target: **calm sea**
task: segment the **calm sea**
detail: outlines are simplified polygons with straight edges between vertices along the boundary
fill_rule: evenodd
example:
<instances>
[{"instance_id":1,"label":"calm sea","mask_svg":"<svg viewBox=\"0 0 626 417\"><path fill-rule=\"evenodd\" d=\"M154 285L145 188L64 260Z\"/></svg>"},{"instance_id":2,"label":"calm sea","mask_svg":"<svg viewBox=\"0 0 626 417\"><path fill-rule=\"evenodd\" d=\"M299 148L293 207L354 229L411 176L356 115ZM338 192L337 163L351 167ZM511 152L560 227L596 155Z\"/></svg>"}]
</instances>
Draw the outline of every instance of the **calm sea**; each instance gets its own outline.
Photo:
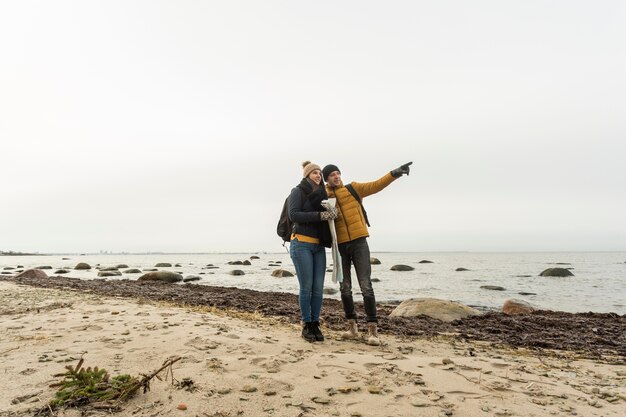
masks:
<instances>
[{"instance_id":1,"label":"calm sea","mask_svg":"<svg viewBox=\"0 0 626 417\"><path fill-rule=\"evenodd\" d=\"M527 301L539 308L572 312L613 312L626 315L626 252L477 253L371 253L382 262L372 266L372 277L378 279L374 284L377 300L381 302L399 301L417 297L431 297L458 301L465 304L482 308L499 308L506 299L515 298ZM13 271L4 268L21 266L28 268L50 265L53 269L47 271L50 276L58 269L71 269L65 276L86 279L97 279L97 270L77 271L72 269L80 261L105 267L127 264L129 268L153 268L159 261L181 266L159 269L180 272L183 276L196 275L201 277L200 284L298 293L297 278L273 278L271 271L278 268L268 265L279 260L287 270L295 272L289 256L284 253L175 254L54 255L40 256L0 256L0 272L9 273ZM575 276L565 278L543 277L538 276L544 269L555 266L570 268ZM390 267L397 264L410 265L416 269L406 272L391 271ZM252 265L229 265L228 261L249 260L253 255L261 257L251 261ZM111 279L136 279L141 274L125 274ZM333 284L328 273L325 288L338 288L338 284ZM499 286L505 289L498 291L480 288L486 285ZM229 273L235 269L243 270L246 275L234 276ZM216 265L218 269L203 269L208 264ZM339 299L338 294L325 296ZM470 271L456 272L461 267ZM330 266L331 258L328 253L327 261ZM426 259L433 263L419 263Z\"/></svg>"}]
</instances>

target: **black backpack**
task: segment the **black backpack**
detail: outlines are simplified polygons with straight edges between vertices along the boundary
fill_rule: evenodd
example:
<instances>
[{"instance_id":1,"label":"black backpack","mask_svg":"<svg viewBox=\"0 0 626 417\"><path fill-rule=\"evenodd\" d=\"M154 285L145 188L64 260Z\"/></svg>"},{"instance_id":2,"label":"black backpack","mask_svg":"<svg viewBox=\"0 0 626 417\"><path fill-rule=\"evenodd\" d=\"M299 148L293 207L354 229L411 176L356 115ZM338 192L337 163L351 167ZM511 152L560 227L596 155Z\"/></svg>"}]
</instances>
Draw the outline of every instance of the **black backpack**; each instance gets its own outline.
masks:
<instances>
[{"instance_id":1,"label":"black backpack","mask_svg":"<svg viewBox=\"0 0 626 417\"><path fill-rule=\"evenodd\" d=\"M277 232L278 236L282 238L284 242L288 242L291 240L291 236L293 229L293 224L289 218L288 213L288 196L284 202L283 206L278 223L277 228Z\"/></svg>"},{"instance_id":2,"label":"black backpack","mask_svg":"<svg viewBox=\"0 0 626 417\"><path fill-rule=\"evenodd\" d=\"M293 232L294 224L289 218L288 213L288 203L289 195L285 200L283 206L279 219L277 226L277 232L278 236L282 238L284 243L291 241L291 236ZM301 193L304 198L304 192L301 192Z\"/></svg>"}]
</instances>

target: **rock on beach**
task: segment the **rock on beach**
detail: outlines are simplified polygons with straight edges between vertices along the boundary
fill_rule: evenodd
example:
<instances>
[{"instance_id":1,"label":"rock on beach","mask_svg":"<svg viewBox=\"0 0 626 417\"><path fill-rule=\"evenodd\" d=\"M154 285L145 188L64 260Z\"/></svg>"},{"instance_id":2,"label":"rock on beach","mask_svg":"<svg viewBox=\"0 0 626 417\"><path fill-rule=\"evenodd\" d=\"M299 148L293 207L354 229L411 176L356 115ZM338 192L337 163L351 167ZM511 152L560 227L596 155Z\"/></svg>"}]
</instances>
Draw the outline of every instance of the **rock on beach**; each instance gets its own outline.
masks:
<instances>
[{"instance_id":1,"label":"rock on beach","mask_svg":"<svg viewBox=\"0 0 626 417\"><path fill-rule=\"evenodd\" d=\"M405 300L390 313L389 317L411 317L423 315L447 322L474 315L481 315L480 311L456 302L431 298L416 298Z\"/></svg>"},{"instance_id":2,"label":"rock on beach","mask_svg":"<svg viewBox=\"0 0 626 417\"><path fill-rule=\"evenodd\" d=\"M535 311L535 308L529 303L525 301L517 299L509 299L504 302L502 308L502 312L508 315L523 314L527 314Z\"/></svg>"},{"instance_id":3,"label":"rock on beach","mask_svg":"<svg viewBox=\"0 0 626 417\"><path fill-rule=\"evenodd\" d=\"M48 275L43 270L37 269L29 269L17 275L15 278L29 278L44 279L48 278Z\"/></svg>"},{"instance_id":4,"label":"rock on beach","mask_svg":"<svg viewBox=\"0 0 626 417\"><path fill-rule=\"evenodd\" d=\"M179 274L173 272L163 271L158 271L156 272L150 272L139 277L137 281L160 281L172 283L183 281L183 277Z\"/></svg>"}]
</instances>

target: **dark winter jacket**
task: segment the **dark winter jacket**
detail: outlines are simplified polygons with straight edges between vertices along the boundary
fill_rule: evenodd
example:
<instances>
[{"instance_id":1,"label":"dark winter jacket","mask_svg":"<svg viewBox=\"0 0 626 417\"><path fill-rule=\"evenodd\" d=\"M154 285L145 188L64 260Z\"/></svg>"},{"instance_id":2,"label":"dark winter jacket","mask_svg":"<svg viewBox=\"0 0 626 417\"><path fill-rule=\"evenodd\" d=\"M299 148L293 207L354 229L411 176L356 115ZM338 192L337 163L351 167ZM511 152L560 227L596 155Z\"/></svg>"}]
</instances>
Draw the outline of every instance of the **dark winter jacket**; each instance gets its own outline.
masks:
<instances>
[{"instance_id":1,"label":"dark winter jacket","mask_svg":"<svg viewBox=\"0 0 626 417\"><path fill-rule=\"evenodd\" d=\"M321 205L322 201L328 198L326 191L323 185L319 187L314 191L312 186L306 178L303 178L299 185L293 188L288 199L288 214L290 219L294 224L294 233L303 235L319 239L321 244L326 247L330 247L332 242L328 222L320 220L320 212L325 210Z\"/></svg>"}]
</instances>

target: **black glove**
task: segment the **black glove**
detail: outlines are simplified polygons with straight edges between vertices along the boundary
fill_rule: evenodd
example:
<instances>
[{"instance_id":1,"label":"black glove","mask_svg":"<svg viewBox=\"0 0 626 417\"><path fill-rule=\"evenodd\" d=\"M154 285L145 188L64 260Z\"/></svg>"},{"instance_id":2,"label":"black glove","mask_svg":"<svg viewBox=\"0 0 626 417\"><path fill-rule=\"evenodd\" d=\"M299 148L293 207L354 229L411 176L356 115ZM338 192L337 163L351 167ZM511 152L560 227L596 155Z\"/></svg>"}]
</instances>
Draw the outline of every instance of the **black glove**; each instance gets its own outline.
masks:
<instances>
[{"instance_id":1,"label":"black glove","mask_svg":"<svg viewBox=\"0 0 626 417\"><path fill-rule=\"evenodd\" d=\"M390 172L391 174L394 178L398 178L405 174L409 175L410 170L409 166L413 163L409 162L395 169Z\"/></svg>"}]
</instances>

